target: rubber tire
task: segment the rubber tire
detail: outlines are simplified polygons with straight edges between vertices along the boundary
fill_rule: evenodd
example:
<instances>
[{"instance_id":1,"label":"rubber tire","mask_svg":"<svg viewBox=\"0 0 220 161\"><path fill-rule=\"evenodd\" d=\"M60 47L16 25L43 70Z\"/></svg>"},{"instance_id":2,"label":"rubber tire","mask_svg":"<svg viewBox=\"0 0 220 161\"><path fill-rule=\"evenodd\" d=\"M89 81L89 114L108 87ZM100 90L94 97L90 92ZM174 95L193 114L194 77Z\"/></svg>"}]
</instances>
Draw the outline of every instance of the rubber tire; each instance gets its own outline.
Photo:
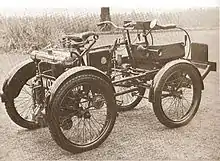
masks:
<instances>
[{"instance_id":1,"label":"rubber tire","mask_svg":"<svg viewBox=\"0 0 220 161\"><path fill-rule=\"evenodd\" d=\"M132 102L132 103L125 106L119 106L118 104L117 108L118 106L118 111L121 112L129 111L134 109L140 102L142 99L142 97L137 97L137 99ZM146 89L144 88L140 88L139 90L139 94L140 96L144 96Z\"/></svg>"},{"instance_id":2,"label":"rubber tire","mask_svg":"<svg viewBox=\"0 0 220 161\"><path fill-rule=\"evenodd\" d=\"M49 129L52 137L59 146L63 149L68 151L72 153L79 153L87 151L96 148L104 142L111 132L115 123L117 113L117 109L115 104L113 88L110 86L108 82L101 78L97 76L90 74L83 74L70 79L61 85L56 92L52 100L51 105L46 110L46 112L48 120ZM55 117L54 114L56 110L58 104L63 95L66 91L67 90L75 85L85 81L90 82L94 85L98 86L102 89L109 92L105 92L105 98L109 100L106 101L110 104L111 110L110 108L111 116L111 120L110 124L103 135L97 140L91 144L83 146L79 146L69 141L63 134L59 126L59 123Z\"/></svg>"},{"instance_id":3,"label":"rubber tire","mask_svg":"<svg viewBox=\"0 0 220 161\"><path fill-rule=\"evenodd\" d=\"M6 108L6 111L9 116L13 122L20 126L24 128L26 128L30 130L37 129L41 127L40 124L33 122L28 121L21 117L17 111L15 106L14 103L14 98L8 98L8 100L5 104Z\"/></svg>"},{"instance_id":4,"label":"rubber tire","mask_svg":"<svg viewBox=\"0 0 220 161\"><path fill-rule=\"evenodd\" d=\"M167 70L160 78L159 82L155 88L154 92L155 100L153 103L153 109L156 116L161 123L166 126L170 128L175 128L183 126L189 123L195 115L198 110L200 104L201 98L202 85L198 82L202 81L200 80L200 76L196 70L192 65L188 64L182 64L182 63L173 66L167 69ZM195 91L192 92L194 92L193 95L195 94L195 99L193 99L194 105L193 103L194 109L193 107L194 111L192 111L190 115L189 115L184 119L180 121L173 121L166 116L161 105L161 93L163 86L170 75L178 70L182 70L188 74L190 75L192 82L195 86Z\"/></svg>"}]
</instances>

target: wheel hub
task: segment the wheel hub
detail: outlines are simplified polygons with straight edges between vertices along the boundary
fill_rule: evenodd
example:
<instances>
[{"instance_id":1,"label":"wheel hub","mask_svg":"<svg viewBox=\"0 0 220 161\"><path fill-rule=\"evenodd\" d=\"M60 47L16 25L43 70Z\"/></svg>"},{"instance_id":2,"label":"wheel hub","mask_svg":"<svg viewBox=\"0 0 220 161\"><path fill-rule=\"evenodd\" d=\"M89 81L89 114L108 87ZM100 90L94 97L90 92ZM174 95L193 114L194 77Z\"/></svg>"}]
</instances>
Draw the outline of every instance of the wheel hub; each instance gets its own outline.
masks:
<instances>
[{"instance_id":1,"label":"wheel hub","mask_svg":"<svg viewBox=\"0 0 220 161\"><path fill-rule=\"evenodd\" d=\"M183 91L181 90L177 91L179 90L174 90L170 93L176 98L182 99L183 95Z\"/></svg>"}]
</instances>

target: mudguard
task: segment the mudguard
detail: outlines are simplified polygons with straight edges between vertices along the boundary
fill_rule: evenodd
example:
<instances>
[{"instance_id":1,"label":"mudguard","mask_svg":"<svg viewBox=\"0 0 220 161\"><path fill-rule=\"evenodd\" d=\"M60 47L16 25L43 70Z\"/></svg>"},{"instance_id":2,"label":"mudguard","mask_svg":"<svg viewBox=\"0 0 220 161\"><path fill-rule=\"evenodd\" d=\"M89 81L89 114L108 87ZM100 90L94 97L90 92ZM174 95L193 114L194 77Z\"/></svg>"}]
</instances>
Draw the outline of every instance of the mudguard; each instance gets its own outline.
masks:
<instances>
[{"instance_id":1,"label":"mudguard","mask_svg":"<svg viewBox=\"0 0 220 161\"><path fill-rule=\"evenodd\" d=\"M173 61L172 61L168 63L162 68L161 69L155 76L153 82L152 80L152 84L150 88L149 95L149 102L154 102L155 98L154 93L155 87L158 85L159 81L164 73L170 68L173 66L174 66L181 63L182 64L188 64L192 66L194 69L195 67L195 71L197 71L200 77L199 80L200 78L200 82L197 82L201 84L202 88L203 91L204 89L204 85L201 75L199 71L190 61L182 59L178 59Z\"/></svg>"},{"instance_id":2,"label":"mudguard","mask_svg":"<svg viewBox=\"0 0 220 161\"><path fill-rule=\"evenodd\" d=\"M12 99L17 97L21 89L27 80L35 76L36 67L34 61L31 59L27 59L16 66L9 72L8 76L4 82L3 85L2 92L3 90L3 95L5 95L6 99Z\"/></svg>"},{"instance_id":3,"label":"mudguard","mask_svg":"<svg viewBox=\"0 0 220 161\"><path fill-rule=\"evenodd\" d=\"M94 67L90 66L81 66L79 67L75 67L71 69L68 70L62 74L57 78L53 84L50 89L50 94L47 99L48 103L49 107L50 106L55 94L61 85L70 79L81 74L93 74L98 76L102 78L111 84L114 91L114 88L111 82L111 80L105 73L98 69Z\"/></svg>"}]
</instances>

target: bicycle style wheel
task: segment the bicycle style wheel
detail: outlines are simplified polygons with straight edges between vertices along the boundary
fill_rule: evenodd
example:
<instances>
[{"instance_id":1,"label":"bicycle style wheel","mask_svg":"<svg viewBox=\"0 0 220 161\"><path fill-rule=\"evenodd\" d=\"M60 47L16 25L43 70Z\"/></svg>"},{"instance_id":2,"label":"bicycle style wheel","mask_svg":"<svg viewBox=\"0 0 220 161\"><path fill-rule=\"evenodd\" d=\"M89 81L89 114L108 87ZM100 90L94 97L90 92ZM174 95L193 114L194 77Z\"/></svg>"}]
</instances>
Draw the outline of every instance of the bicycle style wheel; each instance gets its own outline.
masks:
<instances>
[{"instance_id":1,"label":"bicycle style wheel","mask_svg":"<svg viewBox=\"0 0 220 161\"><path fill-rule=\"evenodd\" d=\"M179 127L188 124L195 115L199 107L201 99L201 94L202 86L200 83L200 76L196 70L192 65L186 64L178 64L173 66L166 71L161 77L158 84L155 88L155 100L153 104L153 108L157 118L158 118L161 123L168 127L173 128Z\"/></svg>"},{"instance_id":2,"label":"bicycle style wheel","mask_svg":"<svg viewBox=\"0 0 220 161\"><path fill-rule=\"evenodd\" d=\"M70 152L74 153L78 153L93 149L99 146L108 136L112 130L115 122L117 110L116 109L113 90L111 86L107 82L101 78L91 74L84 74L68 80L59 87L53 99L52 105L47 109L48 122L50 131L53 138L60 147Z\"/></svg>"},{"instance_id":3,"label":"bicycle style wheel","mask_svg":"<svg viewBox=\"0 0 220 161\"><path fill-rule=\"evenodd\" d=\"M39 104L38 105L36 101L37 95L36 97L36 92L34 92L33 86L32 84L33 78L31 78L26 82L25 83L20 91L19 95L15 98L9 98L5 105L6 106L6 110L10 118L18 125L25 128L30 129L35 129L40 127L40 123L38 121L36 117L37 111L38 111L40 107Z\"/></svg>"}]
</instances>

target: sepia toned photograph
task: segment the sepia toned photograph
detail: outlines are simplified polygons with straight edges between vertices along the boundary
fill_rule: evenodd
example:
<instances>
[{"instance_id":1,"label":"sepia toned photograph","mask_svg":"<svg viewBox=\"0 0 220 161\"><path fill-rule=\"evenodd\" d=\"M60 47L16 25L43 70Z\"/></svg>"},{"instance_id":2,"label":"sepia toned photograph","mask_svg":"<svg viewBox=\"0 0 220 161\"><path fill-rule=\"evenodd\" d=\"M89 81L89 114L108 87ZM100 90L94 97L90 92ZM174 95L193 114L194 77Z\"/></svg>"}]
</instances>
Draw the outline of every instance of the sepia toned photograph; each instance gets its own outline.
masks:
<instances>
[{"instance_id":1,"label":"sepia toned photograph","mask_svg":"<svg viewBox=\"0 0 220 161\"><path fill-rule=\"evenodd\" d=\"M67 1L20 0L22 1L8 0L0 5L0 160L4 161L55 160L220 160L220 90L219 59L220 5L216 0L205 1L187 0L180 2L173 0L164 1L160 0L148 1L141 0L131 1L94 1L82 0L77 2Z\"/></svg>"}]
</instances>

